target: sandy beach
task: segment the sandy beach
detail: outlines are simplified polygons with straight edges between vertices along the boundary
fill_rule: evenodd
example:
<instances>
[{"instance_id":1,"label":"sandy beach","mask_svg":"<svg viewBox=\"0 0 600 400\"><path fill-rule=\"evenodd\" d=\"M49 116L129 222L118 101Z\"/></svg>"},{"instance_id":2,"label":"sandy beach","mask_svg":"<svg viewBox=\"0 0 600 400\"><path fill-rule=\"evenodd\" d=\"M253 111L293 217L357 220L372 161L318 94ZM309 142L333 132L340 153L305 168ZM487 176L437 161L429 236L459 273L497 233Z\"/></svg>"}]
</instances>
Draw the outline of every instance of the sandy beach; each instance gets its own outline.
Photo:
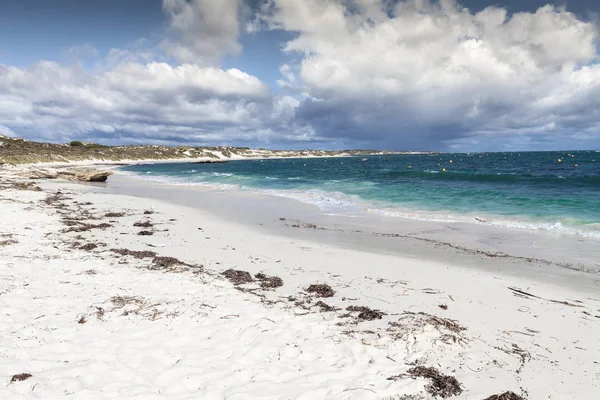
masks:
<instances>
[{"instance_id":1,"label":"sandy beach","mask_svg":"<svg viewBox=\"0 0 600 400\"><path fill-rule=\"evenodd\" d=\"M353 235L331 228L341 221L316 221L310 210L270 207L283 200L248 201L245 208L236 207L228 192L206 194L211 203L193 202L174 188L130 180L117 172L106 184L86 185L62 181L25 180L8 174L0 176L0 350L2 367L0 399L91 399L435 399L595 399L600 391L600 278L592 258L598 242L539 236L542 249L536 254L497 255L480 243L480 251L459 241L445 247L434 241L418 244L402 236ZM551 255L564 240L576 242L579 256Z\"/></svg>"}]
</instances>

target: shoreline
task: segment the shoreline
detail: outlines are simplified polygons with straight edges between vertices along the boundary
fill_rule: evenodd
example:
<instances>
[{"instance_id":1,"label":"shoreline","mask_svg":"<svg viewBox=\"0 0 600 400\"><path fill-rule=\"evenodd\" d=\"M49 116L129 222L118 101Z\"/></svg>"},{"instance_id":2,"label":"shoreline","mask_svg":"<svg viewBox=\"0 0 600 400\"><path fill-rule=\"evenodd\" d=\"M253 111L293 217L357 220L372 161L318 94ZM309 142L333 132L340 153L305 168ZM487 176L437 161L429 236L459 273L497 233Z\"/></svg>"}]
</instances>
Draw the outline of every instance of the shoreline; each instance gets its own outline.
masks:
<instances>
[{"instance_id":1,"label":"shoreline","mask_svg":"<svg viewBox=\"0 0 600 400\"><path fill-rule=\"evenodd\" d=\"M379 215L363 215L358 217L326 214L315 205L290 198L247 191L221 189L199 185L173 185L163 182L144 179L133 174L116 170L105 188L108 192L155 199L208 210L215 215L222 214L224 207L234 220L262 229L269 233L311 240L314 234L321 234L318 240L325 240L329 245L372 251L373 237L396 239L394 244L382 246L378 249L391 254L410 254L420 259L439 248L446 248L432 261L443 261L447 259L448 251L492 259L497 258L537 265L558 267L595 273L600 272L600 264L597 259L597 248L600 244L596 238L568 234L466 222L429 221ZM310 229L304 234L298 234L306 229L288 229L294 225L299 227L316 226L316 230ZM409 242L396 251L398 241ZM353 238L337 240L342 235ZM422 251L415 250L414 246L423 247ZM333 233L328 236L324 231ZM368 245L361 245L364 240Z\"/></svg>"},{"instance_id":2,"label":"shoreline","mask_svg":"<svg viewBox=\"0 0 600 400\"><path fill-rule=\"evenodd\" d=\"M410 376L412 366L436 367L444 377L455 377L461 390L449 398L481 400L510 390L528 399L592 398L600 387L599 342L594 333L600 325L600 288L594 283L596 276L573 271L559 271L580 278L569 283L504 273L507 268L535 270L519 260L507 267L503 260L491 259L482 266L451 262L453 257L434 261L392 252L366 252L358 246L333 246L328 239L345 233L308 228L274 227L265 218L263 227L236 219L235 205L221 202L227 197L207 197L216 201L212 210L110 192L111 181L107 184L77 184L59 181L42 182L42 192L3 187L0 196L3 220L1 235L15 242L1 246L3 278L0 301L9 315L0 322L0 331L8 340L0 346L8 374L31 373L27 381L12 383L0 390L15 398L32 392L45 398L69 394L100 398L129 397L280 398L376 399L395 398L432 399L426 388L430 379ZM229 269L248 271L254 282L234 286L220 273ZM155 252L159 255L141 259L111 252L110 248ZM307 290L311 284L330 284L334 297L318 297ZM263 289L258 273L282 278L282 287ZM166 268L158 257L173 257L177 260ZM283 228L294 235L281 235ZM144 229L152 235L137 235Z\"/></svg>"},{"instance_id":3,"label":"shoreline","mask_svg":"<svg viewBox=\"0 0 600 400\"><path fill-rule=\"evenodd\" d=\"M203 187L213 190L228 190L239 193L241 192L294 200L309 205L318 207L323 215L335 215L370 219L406 221L410 223L467 224L492 229L496 228L515 231L540 233L593 241L600 244L600 231L597 223L592 220L578 223L571 221L574 217L567 215L556 215L552 218L543 218L538 215L519 214L515 212L503 213L495 213L491 211L474 211L455 209L446 209L436 210L429 205L424 207L408 207L401 203L365 198L346 192L342 188L337 191L326 190L319 187L311 187L307 189L273 187L268 185L239 183L239 181L188 181L183 176L171 177L164 175L145 175L128 169L120 170L120 175L126 175L135 180L173 187ZM266 177L268 179L278 179Z\"/></svg>"}]
</instances>

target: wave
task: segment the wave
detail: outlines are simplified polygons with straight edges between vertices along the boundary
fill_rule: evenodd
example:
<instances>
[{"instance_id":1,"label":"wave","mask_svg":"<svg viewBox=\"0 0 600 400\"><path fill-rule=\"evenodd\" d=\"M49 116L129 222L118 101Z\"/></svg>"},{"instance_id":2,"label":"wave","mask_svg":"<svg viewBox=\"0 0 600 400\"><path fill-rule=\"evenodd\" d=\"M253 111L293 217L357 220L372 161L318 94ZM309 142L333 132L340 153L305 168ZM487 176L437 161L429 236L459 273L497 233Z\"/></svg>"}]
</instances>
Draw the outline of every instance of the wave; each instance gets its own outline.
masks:
<instances>
[{"instance_id":1,"label":"wave","mask_svg":"<svg viewBox=\"0 0 600 400\"><path fill-rule=\"evenodd\" d=\"M259 187L261 180L272 178L267 176L261 178L214 172L193 176L173 176L153 174L146 174L142 172L133 174L139 179L157 181L166 184L182 186L199 186L221 190L243 191L263 195L277 196L291 199L318 207L324 214L352 216L364 214L374 214L382 216L424 221L474 223L509 228L551 232L559 234L567 234L600 239L600 224L587 224L567 218L549 217L545 220L525 216L512 218L504 216L482 213L466 215L450 211L432 211L416 208L404 208L398 204L377 200L367 200L357 195L345 193L347 187L336 185L329 190L322 190L317 187L298 187L291 189L277 189L265 187ZM227 183L207 180L202 180L208 175L235 179L232 181L227 178ZM373 182L354 182L362 186L366 186L367 193ZM430 172L423 172L422 174L437 175ZM290 180L299 180L303 178L294 177ZM486 174L485 179L495 175ZM336 183L344 182L335 179Z\"/></svg>"},{"instance_id":2,"label":"wave","mask_svg":"<svg viewBox=\"0 0 600 400\"><path fill-rule=\"evenodd\" d=\"M533 184L548 183L561 184L561 181L568 180L570 185L587 186L600 187L600 176L594 175L573 176L567 177L560 175L541 175L527 174L505 173L480 173L474 172L446 170L446 172L439 170L432 170L429 169L421 171L392 171L382 172L383 179L404 179L408 180L413 179L418 179L434 181L440 181L457 182L459 181L481 183L506 183L504 184L519 183Z\"/></svg>"}]
</instances>

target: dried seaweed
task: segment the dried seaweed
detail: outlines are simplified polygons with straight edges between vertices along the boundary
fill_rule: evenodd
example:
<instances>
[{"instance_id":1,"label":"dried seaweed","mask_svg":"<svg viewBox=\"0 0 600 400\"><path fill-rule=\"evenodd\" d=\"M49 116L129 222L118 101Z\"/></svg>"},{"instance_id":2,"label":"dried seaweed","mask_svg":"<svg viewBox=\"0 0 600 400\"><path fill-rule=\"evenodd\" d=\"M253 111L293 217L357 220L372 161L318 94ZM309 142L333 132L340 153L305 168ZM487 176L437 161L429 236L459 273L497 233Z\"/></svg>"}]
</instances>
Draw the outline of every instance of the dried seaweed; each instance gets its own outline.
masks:
<instances>
[{"instance_id":1,"label":"dried seaweed","mask_svg":"<svg viewBox=\"0 0 600 400\"><path fill-rule=\"evenodd\" d=\"M253 279L249 272L240 270L229 269L221 273L224 276L231 282L235 285L238 285L253 282Z\"/></svg>"},{"instance_id":2,"label":"dried seaweed","mask_svg":"<svg viewBox=\"0 0 600 400\"><path fill-rule=\"evenodd\" d=\"M86 244L79 247L77 247L81 250L90 251L95 249L99 246L97 244L93 243L88 243Z\"/></svg>"},{"instance_id":3,"label":"dried seaweed","mask_svg":"<svg viewBox=\"0 0 600 400\"><path fill-rule=\"evenodd\" d=\"M115 218L124 217L126 214L123 212L109 212L104 215L104 216L108 218Z\"/></svg>"},{"instance_id":4,"label":"dried seaweed","mask_svg":"<svg viewBox=\"0 0 600 400\"><path fill-rule=\"evenodd\" d=\"M283 280L279 277L275 276L271 276L261 273L255 274L255 278L260 281L260 284L261 288L266 289L275 289L275 288L283 286Z\"/></svg>"},{"instance_id":5,"label":"dried seaweed","mask_svg":"<svg viewBox=\"0 0 600 400\"><path fill-rule=\"evenodd\" d=\"M68 229L63 231L64 232L66 233L71 232L80 232L89 231L93 229L104 229L112 227L113 226L107 223L102 223L100 224L82 224L78 226L73 226Z\"/></svg>"},{"instance_id":6,"label":"dried seaweed","mask_svg":"<svg viewBox=\"0 0 600 400\"><path fill-rule=\"evenodd\" d=\"M320 307L320 311L323 312L331 312L339 310L339 308L334 307L327 304L322 301L319 301L315 303L314 306Z\"/></svg>"},{"instance_id":7,"label":"dried seaweed","mask_svg":"<svg viewBox=\"0 0 600 400\"><path fill-rule=\"evenodd\" d=\"M369 321L377 319L381 319L386 313L376 310L371 309L365 306L350 306L345 310L352 312L359 312L357 319L364 321Z\"/></svg>"},{"instance_id":8,"label":"dried seaweed","mask_svg":"<svg viewBox=\"0 0 600 400\"><path fill-rule=\"evenodd\" d=\"M335 292L328 284L311 284L306 290L306 291L319 297L325 298L332 297L334 296Z\"/></svg>"},{"instance_id":9,"label":"dried seaweed","mask_svg":"<svg viewBox=\"0 0 600 400\"><path fill-rule=\"evenodd\" d=\"M422 378L429 379L430 383L424 387L427 392L435 397L447 398L461 394L463 390L460 383L456 379L455 377L441 374L437 369L432 367L416 366L407 371L408 375L414 379L419 377ZM396 380L406 377L402 374L401 375L393 376L386 379L390 380Z\"/></svg>"},{"instance_id":10,"label":"dried seaweed","mask_svg":"<svg viewBox=\"0 0 600 400\"><path fill-rule=\"evenodd\" d=\"M154 226L154 225L152 222L148 221L138 221L134 223L133 226L136 227L150 228Z\"/></svg>"},{"instance_id":11,"label":"dried seaweed","mask_svg":"<svg viewBox=\"0 0 600 400\"><path fill-rule=\"evenodd\" d=\"M138 259L149 258L157 257L156 256L157 253L150 251L134 251L126 249L111 249L112 252L119 254L123 256L131 256Z\"/></svg>"},{"instance_id":12,"label":"dried seaweed","mask_svg":"<svg viewBox=\"0 0 600 400\"><path fill-rule=\"evenodd\" d=\"M172 257L156 256L152 261L152 266L148 269L155 270L159 270L168 269L176 265L181 265L190 267L190 265L176 258Z\"/></svg>"},{"instance_id":13,"label":"dried seaweed","mask_svg":"<svg viewBox=\"0 0 600 400\"><path fill-rule=\"evenodd\" d=\"M32 377L32 375L28 373L21 373L12 376L10 381L11 383L15 382L24 381Z\"/></svg>"},{"instance_id":14,"label":"dried seaweed","mask_svg":"<svg viewBox=\"0 0 600 400\"><path fill-rule=\"evenodd\" d=\"M524 400L526 399L510 391L506 392L498 395L493 395L483 400Z\"/></svg>"}]
</instances>

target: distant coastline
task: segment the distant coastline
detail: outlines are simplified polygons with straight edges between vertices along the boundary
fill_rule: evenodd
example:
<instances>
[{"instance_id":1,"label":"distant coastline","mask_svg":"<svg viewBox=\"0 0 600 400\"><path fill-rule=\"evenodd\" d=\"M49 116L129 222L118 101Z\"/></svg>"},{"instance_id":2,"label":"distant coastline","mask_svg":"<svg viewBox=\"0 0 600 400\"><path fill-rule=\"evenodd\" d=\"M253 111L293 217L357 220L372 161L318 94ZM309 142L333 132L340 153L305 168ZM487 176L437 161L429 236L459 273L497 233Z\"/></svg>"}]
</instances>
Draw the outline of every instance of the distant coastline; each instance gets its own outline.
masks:
<instances>
[{"instance_id":1,"label":"distant coastline","mask_svg":"<svg viewBox=\"0 0 600 400\"><path fill-rule=\"evenodd\" d=\"M272 150L261 148L253 149L246 147L218 146L211 147L144 145L107 146L93 143L76 141L64 144L58 144L35 142L20 138L16 138L0 135L0 165L39 164L43 163L54 164L110 164L121 163L126 164L142 162L190 161L195 162L219 160L280 158L329 157L410 154L438 154L434 152L392 151L376 150L338 150L334 151L316 150Z\"/></svg>"}]
</instances>

